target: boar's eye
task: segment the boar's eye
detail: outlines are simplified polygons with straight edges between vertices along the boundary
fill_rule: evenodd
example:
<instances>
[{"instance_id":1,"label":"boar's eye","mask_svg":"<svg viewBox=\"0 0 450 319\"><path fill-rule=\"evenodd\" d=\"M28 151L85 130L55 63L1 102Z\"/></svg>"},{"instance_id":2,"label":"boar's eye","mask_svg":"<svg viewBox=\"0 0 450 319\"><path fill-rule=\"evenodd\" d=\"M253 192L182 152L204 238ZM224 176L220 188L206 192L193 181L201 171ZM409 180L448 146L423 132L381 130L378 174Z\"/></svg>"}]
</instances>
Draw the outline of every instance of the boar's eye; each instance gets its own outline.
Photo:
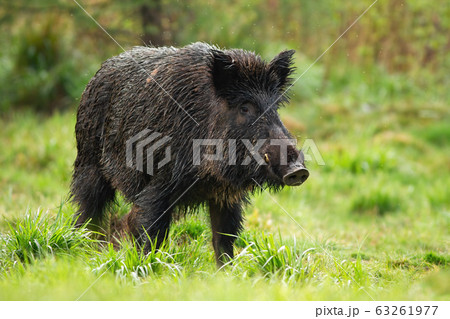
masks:
<instances>
[{"instance_id":1,"label":"boar's eye","mask_svg":"<svg viewBox=\"0 0 450 319\"><path fill-rule=\"evenodd\" d=\"M242 105L240 108L241 113L245 113L244 114L249 112L249 108L245 105Z\"/></svg>"},{"instance_id":2,"label":"boar's eye","mask_svg":"<svg viewBox=\"0 0 450 319\"><path fill-rule=\"evenodd\" d=\"M239 108L240 113L244 115L249 114L251 110L252 106L248 103L244 103L246 104L242 104Z\"/></svg>"}]
</instances>

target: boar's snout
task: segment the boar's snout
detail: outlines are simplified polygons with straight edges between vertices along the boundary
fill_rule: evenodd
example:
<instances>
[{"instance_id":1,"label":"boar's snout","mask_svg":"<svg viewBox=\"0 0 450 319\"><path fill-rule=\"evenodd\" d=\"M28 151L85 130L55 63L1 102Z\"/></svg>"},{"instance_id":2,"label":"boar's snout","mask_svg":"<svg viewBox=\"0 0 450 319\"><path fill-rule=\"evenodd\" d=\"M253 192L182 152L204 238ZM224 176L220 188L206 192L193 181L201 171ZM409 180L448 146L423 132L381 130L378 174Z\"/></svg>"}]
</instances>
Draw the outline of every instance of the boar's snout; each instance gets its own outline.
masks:
<instances>
[{"instance_id":1,"label":"boar's snout","mask_svg":"<svg viewBox=\"0 0 450 319\"><path fill-rule=\"evenodd\" d=\"M290 164L287 171L283 177L283 181L285 185L292 186L298 186L302 184L306 181L309 176L309 172L301 163L297 162Z\"/></svg>"},{"instance_id":2,"label":"boar's snout","mask_svg":"<svg viewBox=\"0 0 450 319\"><path fill-rule=\"evenodd\" d=\"M297 149L295 145L295 140L291 139L289 134L284 132L282 129L272 130L270 136L270 140L267 146L264 150L264 159L268 167L269 175L273 177L275 174L277 180L288 186L298 186L304 183L310 175L304 164L304 156L301 150Z\"/></svg>"}]
</instances>

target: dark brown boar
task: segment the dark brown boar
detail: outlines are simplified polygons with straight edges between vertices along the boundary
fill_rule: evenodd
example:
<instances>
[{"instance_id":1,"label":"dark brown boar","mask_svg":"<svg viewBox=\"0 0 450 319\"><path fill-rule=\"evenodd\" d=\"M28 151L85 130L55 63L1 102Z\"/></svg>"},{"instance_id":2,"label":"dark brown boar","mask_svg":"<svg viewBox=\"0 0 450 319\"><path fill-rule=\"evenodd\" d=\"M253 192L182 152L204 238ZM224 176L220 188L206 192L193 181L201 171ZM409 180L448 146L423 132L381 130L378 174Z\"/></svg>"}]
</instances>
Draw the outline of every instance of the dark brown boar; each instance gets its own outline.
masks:
<instances>
[{"instance_id":1,"label":"dark brown boar","mask_svg":"<svg viewBox=\"0 0 450 319\"><path fill-rule=\"evenodd\" d=\"M309 174L304 165L303 154L289 140L291 136L281 121L277 112L278 107L288 101L284 90L289 86L294 51L283 51L268 64L253 53L238 49L224 50L202 43L197 43L181 48L158 48L138 47L107 60L89 83L83 94L77 115L76 134L78 155L75 162L71 191L72 199L79 207L76 217L78 226L91 219L93 224L101 224L106 206L112 202L117 190L134 205L131 211L122 221L122 226L148 248L150 240L162 241L167 234L174 212L192 210L200 206L209 208L216 260L219 265L233 256L233 242L242 228L242 210L250 194L258 190L260 186L278 190L287 185L293 186L302 184ZM151 143L142 142L130 160L127 150L134 141L147 138L152 133L166 138L167 143L149 151ZM222 141L222 158L211 156L217 153L217 145L201 146L202 157L195 156L195 141ZM162 163L165 158L166 162L153 170L153 163ZM140 167L137 159L139 151L142 156Z\"/></svg>"}]
</instances>

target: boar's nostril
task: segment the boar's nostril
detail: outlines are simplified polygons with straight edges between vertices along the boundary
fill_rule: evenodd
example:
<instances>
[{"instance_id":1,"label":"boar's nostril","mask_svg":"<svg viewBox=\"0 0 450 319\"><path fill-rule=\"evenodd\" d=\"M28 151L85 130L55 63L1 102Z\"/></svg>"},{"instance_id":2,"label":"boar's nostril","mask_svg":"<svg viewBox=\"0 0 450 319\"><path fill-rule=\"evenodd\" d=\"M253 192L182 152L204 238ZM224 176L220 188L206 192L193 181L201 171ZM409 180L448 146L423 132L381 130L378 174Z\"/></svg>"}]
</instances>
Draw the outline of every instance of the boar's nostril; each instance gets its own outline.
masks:
<instances>
[{"instance_id":1,"label":"boar's nostril","mask_svg":"<svg viewBox=\"0 0 450 319\"><path fill-rule=\"evenodd\" d=\"M301 169L296 168L295 170L288 173L283 177L283 181L286 185L291 186L296 186L300 185L306 181L309 176L309 171L305 168L299 168Z\"/></svg>"}]
</instances>

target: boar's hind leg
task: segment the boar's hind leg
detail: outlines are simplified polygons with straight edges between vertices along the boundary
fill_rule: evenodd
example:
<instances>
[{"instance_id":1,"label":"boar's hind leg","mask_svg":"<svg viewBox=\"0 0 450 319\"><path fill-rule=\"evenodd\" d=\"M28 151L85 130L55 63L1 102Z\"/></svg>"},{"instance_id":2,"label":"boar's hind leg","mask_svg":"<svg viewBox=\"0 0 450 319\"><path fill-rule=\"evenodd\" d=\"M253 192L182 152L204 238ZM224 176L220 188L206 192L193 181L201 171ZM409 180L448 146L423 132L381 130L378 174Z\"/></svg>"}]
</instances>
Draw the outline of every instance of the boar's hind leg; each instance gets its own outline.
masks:
<instances>
[{"instance_id":1,"label":"boar's hind leg","mask_svg":"<svg viewBox=\"0 0 450 319\"><path fill-rule=\"evenodd\" d=\"M213 245L215 252L216 262L219 268L229 259L234 257L233 252L233 244L238 234L242 229L242 221L243 221L241 204L237 203L232 205L220 204L214 201L210 201L209 205L212 231L213 235Z\"/></svg>"},{"instance_id":2,"label":"boar's hind leg","mask_svg":"<svg viewBox=\"0 0 450 319\"><path fill-rule=\"evenodd\" d=\"M93 165L87 165L85 166L75 166L71 189L72 201L79 205L79 209L75 216L77 218L76 225L80 226L91 218L94 225L100 225L105 207L114 199L115 192L110 185L104 178L97 167Z\"/></svg>"}]
</instances>

